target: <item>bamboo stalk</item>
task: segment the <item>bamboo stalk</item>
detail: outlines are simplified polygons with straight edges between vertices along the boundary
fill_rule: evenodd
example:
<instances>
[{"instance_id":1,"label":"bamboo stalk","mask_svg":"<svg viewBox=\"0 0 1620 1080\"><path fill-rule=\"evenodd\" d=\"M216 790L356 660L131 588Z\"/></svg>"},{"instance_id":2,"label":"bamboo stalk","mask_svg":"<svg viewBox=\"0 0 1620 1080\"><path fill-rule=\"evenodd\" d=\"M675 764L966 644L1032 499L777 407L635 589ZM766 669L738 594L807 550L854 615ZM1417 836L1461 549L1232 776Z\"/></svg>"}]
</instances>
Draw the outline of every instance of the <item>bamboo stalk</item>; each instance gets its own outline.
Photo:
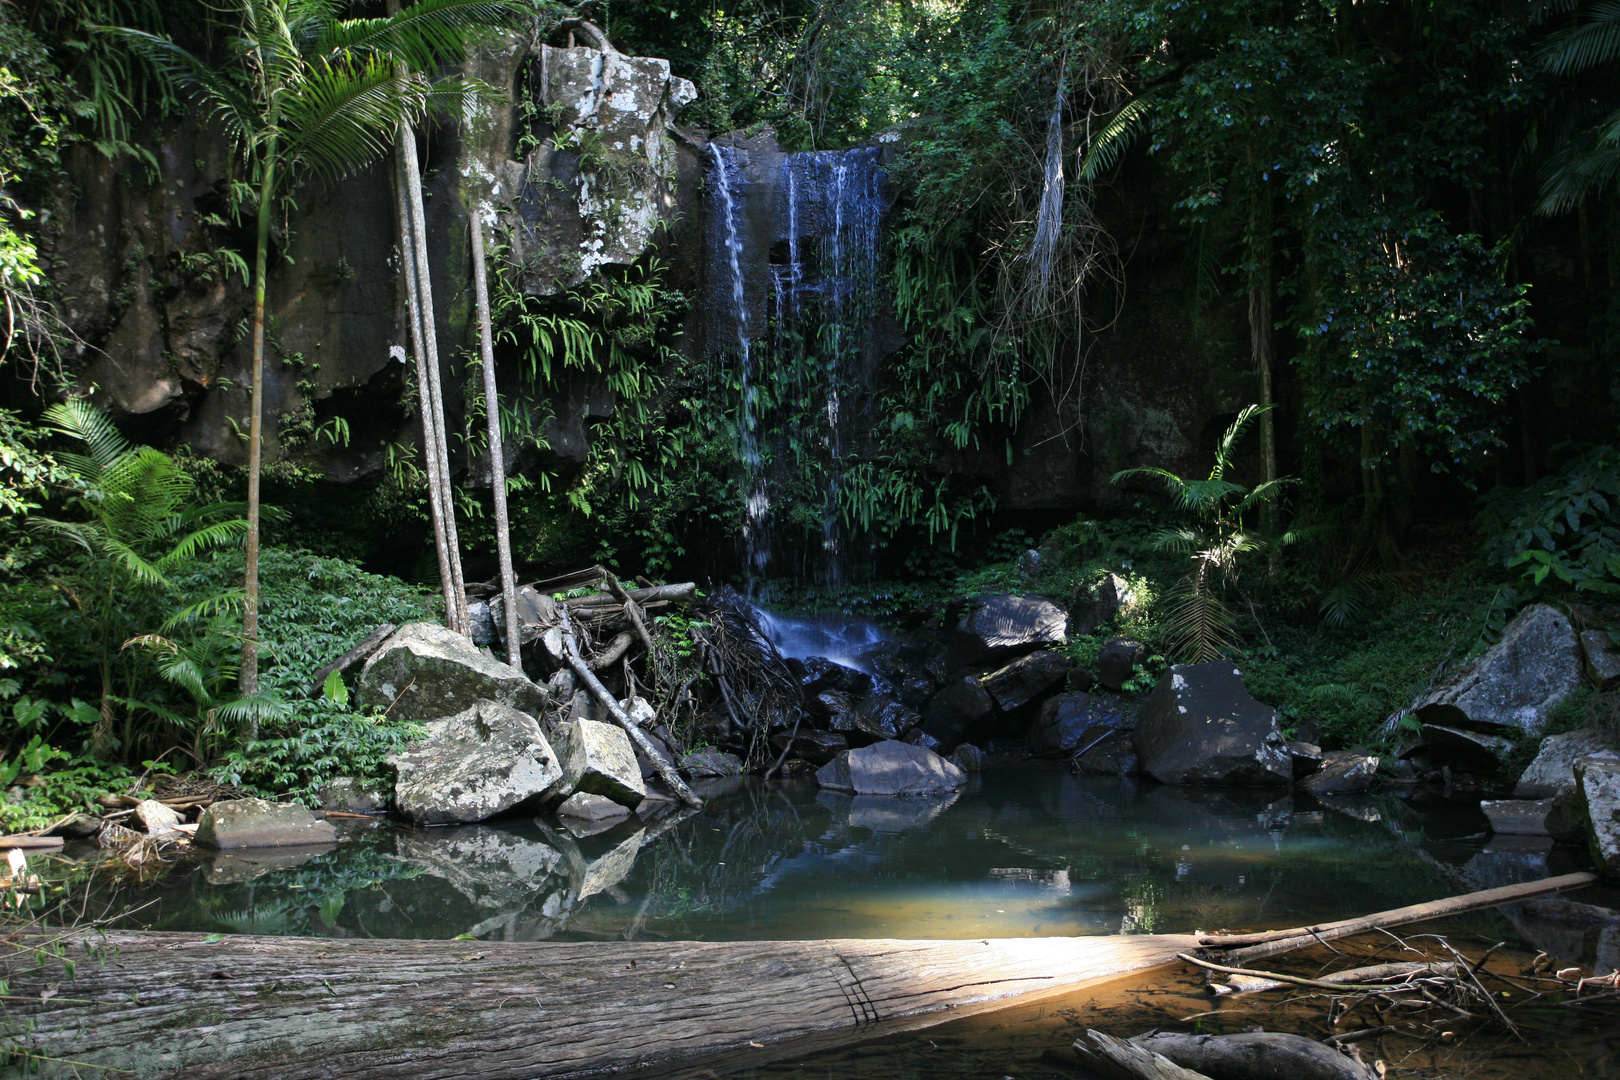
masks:
<instances>
[{"instance_id":1,"label":"bamboo stalk","mask_svg":"<svg viewBox=\"0 0 1620 1080\"><path fill-rule=\"evenodd\" d=\"M510 666L521 670L520 640L521 628L516 623L516 587L511 550L500 408L494 367L493 340L481 222L475 207L470 220L471 251L474 287L480 334L480 354L488 431L497 551L504 603L507 661Z\"/></svg>"}]
</instances>

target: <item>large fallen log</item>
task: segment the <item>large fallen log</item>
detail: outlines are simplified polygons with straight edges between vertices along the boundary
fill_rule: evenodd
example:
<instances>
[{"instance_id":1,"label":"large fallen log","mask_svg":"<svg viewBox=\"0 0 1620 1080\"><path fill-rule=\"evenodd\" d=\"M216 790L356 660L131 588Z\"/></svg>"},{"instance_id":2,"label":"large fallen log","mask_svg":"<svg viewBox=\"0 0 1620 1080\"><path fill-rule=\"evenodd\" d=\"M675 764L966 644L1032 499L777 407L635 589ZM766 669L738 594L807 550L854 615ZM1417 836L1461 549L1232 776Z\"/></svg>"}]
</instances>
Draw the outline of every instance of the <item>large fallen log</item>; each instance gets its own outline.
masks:
<instances>
[{"instance_id":1,"label":"large fallen log","mask_svg":"<svg viewBox=\"0 0 1620 1080\"><path fill-rule=\"evenodd\" d=\"M5 960L12 1038L41 1060L41 1076L74 1076L70 1061L149 1078L272 1080L432 1080L579 1076L626 1070L642 1078L728 1070L1063 994L1086 985L1165 965L1196 942L1188 935L947 941L852 940L726 943L409 941L111 932L72 934L63 943L66 953L37 963L27 938Z\"/></svg>"}]
</instances>

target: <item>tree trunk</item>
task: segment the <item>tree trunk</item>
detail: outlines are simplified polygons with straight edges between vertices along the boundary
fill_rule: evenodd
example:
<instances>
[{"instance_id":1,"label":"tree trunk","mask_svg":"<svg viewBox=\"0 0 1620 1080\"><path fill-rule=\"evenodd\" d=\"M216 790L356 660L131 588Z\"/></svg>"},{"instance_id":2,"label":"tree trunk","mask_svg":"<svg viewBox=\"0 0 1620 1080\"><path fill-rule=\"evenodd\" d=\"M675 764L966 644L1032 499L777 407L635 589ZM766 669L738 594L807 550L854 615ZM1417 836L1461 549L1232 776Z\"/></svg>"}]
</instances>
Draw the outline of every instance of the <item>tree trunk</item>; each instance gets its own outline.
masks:
<instances>
[{"instance_id":1,"label":"tree trunk","mask_svg":"<svg viewBox=\"0 0 1620 1080\"><path fill-rule=\"evenodd\" d=\"M1252 358L1259 381L1260 404L1265 410L1260 415L1262 466L1262 483L1277 479L1277 467L1272 364L1272 217L1269 197L1254 191L1251 195L1250 237L1254 266L1251 270L1248 303ZM1278 530L1277 506L1273 500L1260 505L1261 528L1265 534L1274 535Z\"/></svg>"},{"instance_id":2,"label":"tree trunk","mask_svg":"<svg viewBox=\"0 0 1620 1080\"><path fill-rule=\"evenodd\" d=\"M401 237L401 263L405 278L410 316L410 331L417 372L420 416L422 421L425 468L442 592L446 607L446 624L454 630L457 616L448 544L444 527L445 518L442 493L438 483L438 449L429 402L433 393L426 359L425 333L415 254L415 232L410 211L404 147L412 137L402 126L399 139L400 150L396 157L397 170L396 187L398 194Z\"/></svg>"},{"instance_id":3,"label":"tree trunk","mask_svg":"<svg viewBox=\"0 0 1620 1080\"><path fill-rule=\"evenodd\" d=\"M493 340L481 223L476 206L471 214L470 229L474 287L480 333L480 350L491 463L491 474L498 559L504 604L508 665L521 669L520 628L516 623L516 586L511 553L503 445L493 350Z\"/></svg>"},{"instance_id":4,"label":"tree trunk","mask_svg":"<svg viewBox=\"0 0 1620 1080\"><path fill-rule=\"evenodd\" d=\"M438 478L444 515L443 521L454 603L449 621L450 627L465 636L470 634L470 621L459 552L459 539L455 521L453 491L450 478L449 455L426 239L426 227L419 164L414 137L407 130L401 142L406 164L405 175L409 207L413 226L414 256L417 268L418 290L428 376L431 384L431 419L438 450L440 472Z\"/></svg>"},{"instance_id":5,"label":"tree trunk","mask_svg":"<svg viewBox=\"0 0 1620 1080\"><path fill-rule=\"evenodd\" d=\"M258 692L258 574L260 543L260 483L262 463L262 440L265 340L266 283L269 241L269 229L273 206L277 145L272 135L265 149L259 197L255 263L254 308L249 435L242 655L238 676L239 689L243 695L252 695ZM251 709L241 725L240 735L245 742L258 738L257 716Z\"/></svg>"}]
</instances>

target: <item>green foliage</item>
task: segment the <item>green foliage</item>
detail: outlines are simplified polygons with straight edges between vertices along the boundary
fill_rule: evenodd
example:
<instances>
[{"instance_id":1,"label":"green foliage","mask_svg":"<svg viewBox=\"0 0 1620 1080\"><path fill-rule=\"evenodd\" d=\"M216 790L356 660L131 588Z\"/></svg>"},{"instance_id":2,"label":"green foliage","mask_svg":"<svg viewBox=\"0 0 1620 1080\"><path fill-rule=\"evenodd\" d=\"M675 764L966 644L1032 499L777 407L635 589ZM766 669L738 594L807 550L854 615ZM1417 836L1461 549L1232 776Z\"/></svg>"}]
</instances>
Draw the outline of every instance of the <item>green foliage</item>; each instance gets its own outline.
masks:
<instances>
[{"instance_id":1,"label":"green foliage","mask_svg":"<svg viewBox=\"0 0 1620 1080\"><path fill-rule=\"evenodd\" d=\"M1607 190L1620 175L1620 101L1615 94L1615 75L1620 69L1620 6L1604 1L1580 4L1572 0L1562 0L1544 7L1562 16L1572 12L1575 16L1547 37L1537 49L1536 59L1543 69L1568 79L1562 112L1551 126L1550 151L1541 167L1541 213L1557 213L1575 208L1587 197Z\"/></svg>"},{"instance_id":2,"label":"green foliage","mask_svg":"<svg viewBox=\"0 0 1620 1080\"><path fill-rule=\"evenodd\" d=\"M1561 470L1523 489L1497 488L1482 499L1481 518L1490 562L1505 569L1518 570L1538 587L1552 579L1580 591L1620 595L1620 459L1612 446L1595 447L1570 461Z\"/></svg>"}]
</instances>

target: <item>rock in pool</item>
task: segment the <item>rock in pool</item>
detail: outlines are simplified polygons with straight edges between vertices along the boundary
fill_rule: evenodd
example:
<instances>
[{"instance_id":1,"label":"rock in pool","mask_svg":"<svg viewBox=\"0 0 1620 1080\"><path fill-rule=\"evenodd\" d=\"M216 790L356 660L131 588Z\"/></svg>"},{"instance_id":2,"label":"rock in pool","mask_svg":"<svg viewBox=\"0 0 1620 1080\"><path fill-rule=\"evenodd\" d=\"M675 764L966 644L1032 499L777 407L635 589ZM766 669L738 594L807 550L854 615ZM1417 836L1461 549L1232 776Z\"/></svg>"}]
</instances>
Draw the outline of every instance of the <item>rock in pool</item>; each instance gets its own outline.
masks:
<instances>
[{"instance_id":1,"label":"rock in pool","mask_svg":"<svg viewBox=\"0 0 1620 1080\"><path fill-rule=\"evenodd\" d=\"M886 740L863 748L843 751L816 773L817 783L824 788L861 795L913 796L939 795L954 791L965 785L967 777L963 770L930 750L894 740Z\"/></svg>"}]
</instances>

